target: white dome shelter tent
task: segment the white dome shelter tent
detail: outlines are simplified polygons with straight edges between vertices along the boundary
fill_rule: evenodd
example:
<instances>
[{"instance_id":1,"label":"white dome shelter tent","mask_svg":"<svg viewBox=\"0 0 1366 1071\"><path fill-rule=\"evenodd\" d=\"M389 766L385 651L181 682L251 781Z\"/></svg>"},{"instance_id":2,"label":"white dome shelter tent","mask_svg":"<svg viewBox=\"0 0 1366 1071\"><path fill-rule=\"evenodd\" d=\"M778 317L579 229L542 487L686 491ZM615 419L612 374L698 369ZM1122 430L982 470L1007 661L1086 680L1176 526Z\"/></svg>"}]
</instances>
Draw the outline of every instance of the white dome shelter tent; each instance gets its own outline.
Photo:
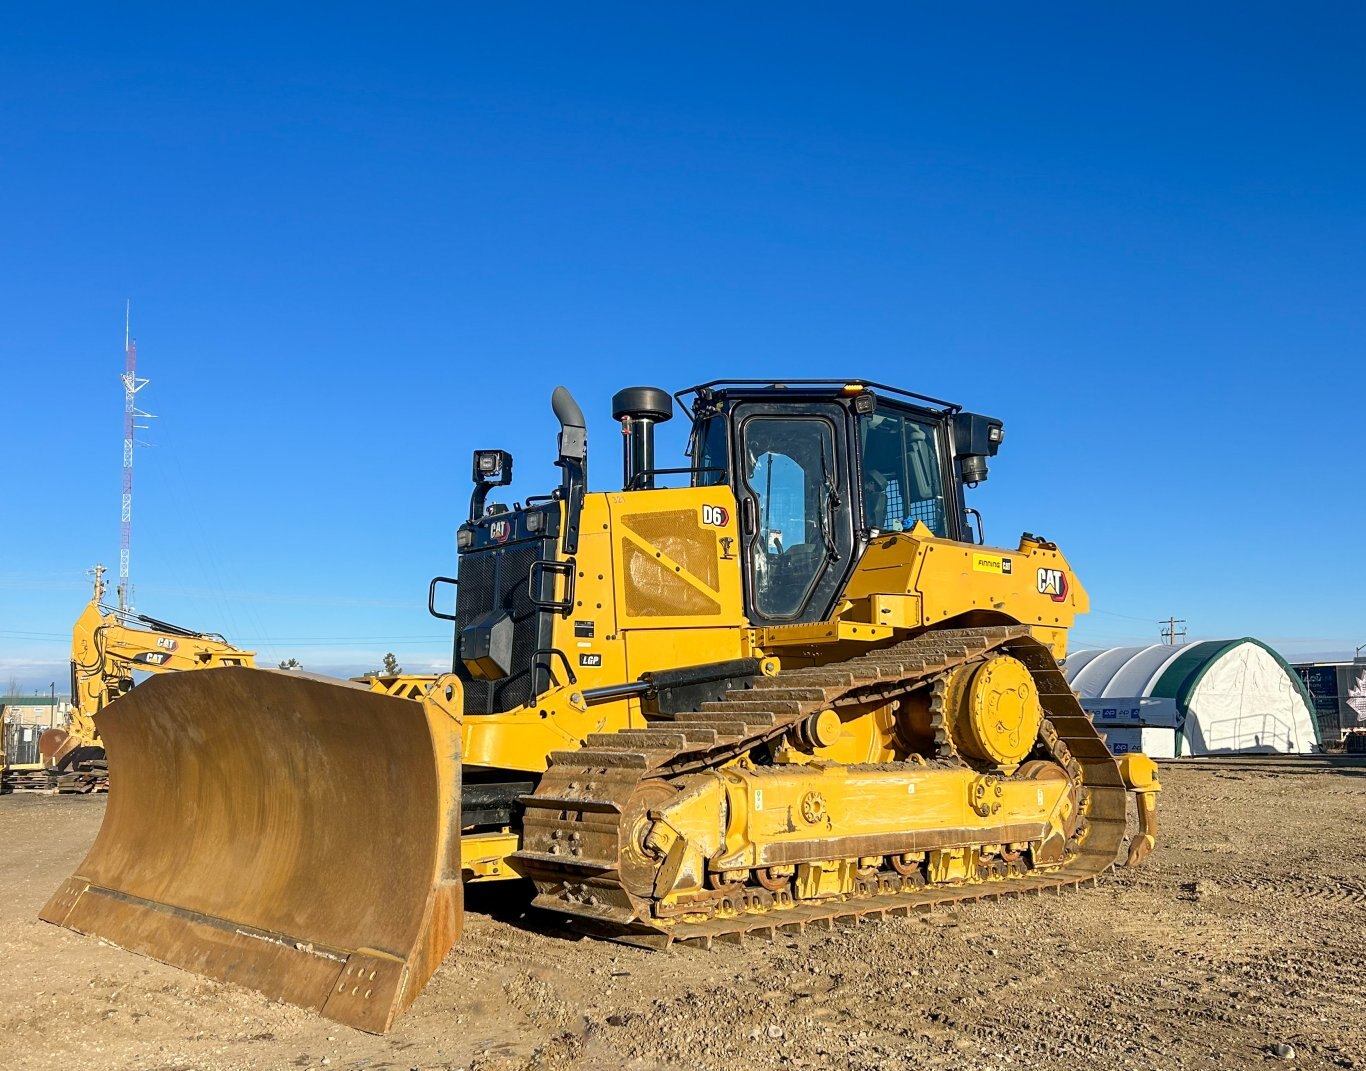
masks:
<instances>
[{"instance_id":1,"label":"white dome shelter tent","mask_svg":"<svg viewBox=\"0 0 1366 1071\"><path fill-rule=\"evenodd\" d=\"M1312 702L1301 679L1275 650L1253 637L1200 641L1186 644L1076 651L1067 657L1063 671L1115 754L1141 749L1156 758L1237 753L1305 753L1321 749Z\"/></svg>"}]
</instances>

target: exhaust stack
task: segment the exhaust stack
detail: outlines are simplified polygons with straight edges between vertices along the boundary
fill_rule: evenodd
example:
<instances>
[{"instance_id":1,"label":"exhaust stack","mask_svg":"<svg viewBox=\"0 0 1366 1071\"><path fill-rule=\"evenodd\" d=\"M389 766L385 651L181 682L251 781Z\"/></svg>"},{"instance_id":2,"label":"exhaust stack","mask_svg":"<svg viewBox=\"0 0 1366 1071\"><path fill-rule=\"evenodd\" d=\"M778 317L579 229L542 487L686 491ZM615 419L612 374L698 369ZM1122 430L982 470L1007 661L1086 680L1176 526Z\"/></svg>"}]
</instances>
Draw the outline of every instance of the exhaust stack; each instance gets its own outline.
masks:
<instances>
[{"instance_id":1,"label":"exhaust stack","mask_svg":"<svg viewBox=\"0 0 1366 1071\"><path fill-rule=\"evenodd\" d=\"M557 386L552 394L552 409L561 427L558 439L558 456L555 465L561 469L562 477L561 487L557 494L566 503L565 522L561 544L565 555L577 553L580 521L587 481L587 441L586 422L581 408L565 387Z\"/></svg>"},{"instance_id":2,"label":"exhaust stack","mask_svg":"<svg viewBox=\"0 0 1366 1071\"><path fill-rule=\"evenodd\" d=\"M653 473L655 468L654 435L655 425L670 420L673 415L673 400L665 390L653 387L628 387L615 394L612 401L613 418L621 422L623 435L623 490L653 489L655 485Z\"/></svg>"},{"instance_id":3,"label":"exhaust stack","mask_svg":"<svg viewBox=\"0 0 1366 1071\"><path fill-rule=\"evenodd\" d=\"M552 409L561 426L559 441L559 457L556 464L563 468L576 465L580 470L586 470L586 423L581 409L566 387L557 386L552 394ZM566 472L565 476L566 482L570 475Z\"/></svg>"}]
</instances>

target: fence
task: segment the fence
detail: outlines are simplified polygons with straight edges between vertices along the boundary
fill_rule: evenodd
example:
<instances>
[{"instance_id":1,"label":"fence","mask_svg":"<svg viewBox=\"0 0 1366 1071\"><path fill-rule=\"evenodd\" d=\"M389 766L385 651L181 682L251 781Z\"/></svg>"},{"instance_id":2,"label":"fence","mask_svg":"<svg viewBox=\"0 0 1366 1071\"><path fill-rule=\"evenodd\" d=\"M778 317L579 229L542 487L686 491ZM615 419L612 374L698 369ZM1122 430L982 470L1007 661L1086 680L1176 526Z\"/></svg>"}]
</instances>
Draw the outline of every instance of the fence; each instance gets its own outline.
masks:
<instances>
[{"instance_id":1,"label":"fence","mask_svg":"<svg viewBox=\"0 0 1366 1071\"><path fill-rule=\"evenodd\" d=\"M37 763L40 761L38 742L40 734L45 730L45 726L14 723L6 721L3 728L4 740L4 752L7 764L18 765Z\"/></svg>"},{"instance_id":2,"label":"fence","mask_svg":"<svg viewBox=\"0 0 1366 1071\"><path fill-rule=\"evenodd\" d=\"M1366 659L1353 662L1299 664L1292 666L1303 681L1312 698L1322 740L1325 745L1337 742L1350 730L1366 727Z\"/></svg>"},{"instance_id":3,"label":"fence","mask_svg":"<svg viewBox=\"0 0 1366 1071\"><path fill-rule=\"evenodd\" d=\"M41 757L38 748L39 737L47 728L64 726L68 723L70 704L64 697L38 695L34 696L0 695L0 734L3 738L5 762L11 766L41 762Z\"/></svg>"}]
</instances>

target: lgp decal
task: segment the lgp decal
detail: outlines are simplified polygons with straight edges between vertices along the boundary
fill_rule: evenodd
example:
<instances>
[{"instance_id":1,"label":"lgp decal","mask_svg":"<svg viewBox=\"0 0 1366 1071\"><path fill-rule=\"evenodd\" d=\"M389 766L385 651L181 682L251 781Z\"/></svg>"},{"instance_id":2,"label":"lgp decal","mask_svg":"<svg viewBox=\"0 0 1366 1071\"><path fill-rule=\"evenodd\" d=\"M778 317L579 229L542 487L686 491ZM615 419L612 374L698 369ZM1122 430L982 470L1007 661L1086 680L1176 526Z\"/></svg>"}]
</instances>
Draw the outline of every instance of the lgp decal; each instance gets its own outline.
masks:
<instances>
[{"instance_id":1,"label":"lgp decal","mask_svg":"<svg viewBox=\"0 0 1366 1071\"><path fill-rule=\"evenodd\" d=\"M602 654L598 653L581 653L579 656L579 661L581 668L597 668L602 666Z\"/></svg>"},{"instance_id":2,"label":"lgp decal","mask_svg":"<svg viewBox=\"0 0 1366 1071\"><path fill-rule=\"evenodd\" d=\"M704 505L702 507L702 524L711 526L722 527L727 526L729 519L729 511L725 506Z\"/></svg>"},{"instance_id":3,"label":"lgp decal","mask_svg":"<svg viewBox=\"0 0 1366 1071\"><path fill-rule=\"evenodd\" d=\"M1037 589L1040 594L1048 595L1055 602L1064 602L1068 593L1068 583L1065 571L1058 569L1040 567L1037 573Z\"/></svg>"},{"instance_id":4,"label":"lgp decal","mask_svg":"<svg viewBox=\"0 0 1366 1071\"><path fill-rule=\"evenodd\" d=\"M1006 556L975 553L972 559L972 566L974 571L990 573L1001 575L1010 575L1012 571L1012 560Z\"/></svg>"}]
</instances>

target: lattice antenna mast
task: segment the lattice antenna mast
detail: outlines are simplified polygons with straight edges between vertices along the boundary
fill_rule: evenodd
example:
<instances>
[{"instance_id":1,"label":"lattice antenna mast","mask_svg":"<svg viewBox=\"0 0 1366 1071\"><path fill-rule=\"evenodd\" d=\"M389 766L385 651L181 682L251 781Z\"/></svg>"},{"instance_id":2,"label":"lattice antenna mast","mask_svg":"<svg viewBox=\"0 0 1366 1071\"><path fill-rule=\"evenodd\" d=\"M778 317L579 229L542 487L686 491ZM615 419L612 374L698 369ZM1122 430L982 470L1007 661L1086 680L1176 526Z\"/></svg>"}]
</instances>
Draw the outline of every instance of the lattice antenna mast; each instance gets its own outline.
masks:
<instances>
[{"instance_id":1,"label":"lattice antenna mast","mask_svg":"<svg viewBox=\"0 0 1366 1071\"><path fill-rule=\"evenodd\" d=\"M136 396L150 381L136 376L136 341L130 335L130 322L131 302L126 304L125 325L125 370L122 376L125 394L120 557L117 591L119 610L132 610L132 591L130 579L130 559L134 448L137 444L135 436L136 430L145 430L147 425L137 423L139 418L150 419L154 416L141 410L136 406Z\"/></svg>"}]
</instances>

